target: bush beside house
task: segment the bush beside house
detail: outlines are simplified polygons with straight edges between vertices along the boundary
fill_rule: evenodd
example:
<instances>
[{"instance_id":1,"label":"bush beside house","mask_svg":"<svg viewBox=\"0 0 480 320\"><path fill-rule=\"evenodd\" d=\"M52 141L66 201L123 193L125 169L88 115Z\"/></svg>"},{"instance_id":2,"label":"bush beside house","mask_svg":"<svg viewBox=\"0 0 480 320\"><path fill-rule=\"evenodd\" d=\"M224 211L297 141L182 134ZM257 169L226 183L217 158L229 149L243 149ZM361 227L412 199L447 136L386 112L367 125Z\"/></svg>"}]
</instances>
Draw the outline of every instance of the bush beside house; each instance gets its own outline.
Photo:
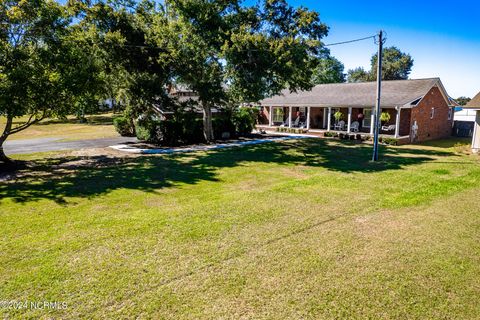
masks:
<instances>
[{"instance_id":1,"label":"bush beside house","mask_svg":"<svg viewBox=\"0 0 480 320\"><path fill-rule=\"evenodd\" d=\"M135 128L132 121L125 116L120 116L113 119L113 123L116 130L121 136L126 136L130 137L135 136Z\"/></svg>"},{"instance_id":2,"label":"bush beside house","mask_svg":"<svg viewBox=\"0 0 480 320\"><path fill-rule=\"evenodd\" d=\"M126 117L118 117L114 123L117 131L123 136L136 135L139 140L162 145L173 146L198 143L204 142L203 127L203 122L194 111L177 111L171 116L162 120L147 118L136 121L134 130L130 127ZM251 108L241 108L234 110L227 110L216 116L212 122L215 139L217 140L243 136L250 134L255 126L258 114L258 111Z\"/></svg>"}]
</instances>

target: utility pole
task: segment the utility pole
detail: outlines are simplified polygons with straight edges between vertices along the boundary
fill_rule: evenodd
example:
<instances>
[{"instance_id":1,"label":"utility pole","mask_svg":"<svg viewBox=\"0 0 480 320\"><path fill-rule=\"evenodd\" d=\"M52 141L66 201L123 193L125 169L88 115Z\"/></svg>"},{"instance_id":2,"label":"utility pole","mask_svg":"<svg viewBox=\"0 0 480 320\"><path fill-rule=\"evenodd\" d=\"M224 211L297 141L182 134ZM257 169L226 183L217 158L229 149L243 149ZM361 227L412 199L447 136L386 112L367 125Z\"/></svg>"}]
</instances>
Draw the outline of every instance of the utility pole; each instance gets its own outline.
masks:
<instances>
[{"instance_id":1,"label":"utility pole","mask_svg":"<svg viewBox=\"0 0 480 320\"><path fill-rule=\"evenodd\" d=\"M377 84L376 103L374 115L374 145L372 161L378 161L378 148L379 132L380 116L381 94L382 69L383 44L384 41L383 36L383 32L384 31L380 30L378 36L378 53L377 58L378 56L377 63Z\"/></svg>"}]
</instances>

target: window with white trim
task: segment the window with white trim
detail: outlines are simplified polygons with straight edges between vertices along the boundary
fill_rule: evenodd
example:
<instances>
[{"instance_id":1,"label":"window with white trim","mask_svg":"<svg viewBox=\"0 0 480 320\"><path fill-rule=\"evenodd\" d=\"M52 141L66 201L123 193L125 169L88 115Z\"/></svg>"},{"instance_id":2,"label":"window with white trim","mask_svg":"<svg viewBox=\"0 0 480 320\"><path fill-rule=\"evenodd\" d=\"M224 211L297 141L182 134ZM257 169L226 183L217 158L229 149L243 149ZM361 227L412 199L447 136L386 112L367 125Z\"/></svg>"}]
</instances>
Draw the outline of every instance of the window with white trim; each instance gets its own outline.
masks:
<instances>
[{"instance_id":1,"label":"window with white trim","mask_svg":"<svg viewBox=\"0 0 480 320\"><path fill-rule=\"evenodd\" d=\"M366 128L370 128L371 126L372 113L372 109L364 109L363 112L363 117L362 126Z\"/></svg>"},{"instance_id":2,"label":"window with white trim","mask_svg":"<svg viewBox=\"0 0 480 320\"><path fill-rule=\"evenodd\" d=\"M448 120L451 120L452 118L453 112L453 108L451 107L449 107L448 114Z\"/></svg>"},{"instance_id":3,"label":"window with white trim","mask_svg":"<svg viewBox=\"0 0 480 320\"><path fill-rule=\"evenodd\" d=\"M435 108L433 107L431 108L430 119L433 119L435 114Z\"/></svg>"}]
</instances>

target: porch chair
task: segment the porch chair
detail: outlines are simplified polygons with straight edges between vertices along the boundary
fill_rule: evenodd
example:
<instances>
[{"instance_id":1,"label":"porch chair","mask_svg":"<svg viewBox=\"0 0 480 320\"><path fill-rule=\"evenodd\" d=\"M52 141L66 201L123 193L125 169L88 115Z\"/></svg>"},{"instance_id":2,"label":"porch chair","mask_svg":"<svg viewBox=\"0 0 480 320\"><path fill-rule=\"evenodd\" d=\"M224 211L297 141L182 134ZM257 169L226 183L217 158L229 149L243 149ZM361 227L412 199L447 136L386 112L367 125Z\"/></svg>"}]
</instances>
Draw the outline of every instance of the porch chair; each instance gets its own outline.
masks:
<instances>
[{"instance_id":1,"label":"porch chair","mask_svg":"<svg viewBox=\"0 0 480 320\"><path fill-rule=\"evenodd\" d=\"M300 117L297 117L293 123L292 122L292 127L295 128L299 127L300 119Z\"/></svg>"},{"instance_id":2,"label":"porch chair","mask_svg":"<svg viewBox=\"0 0 480 320\"><path fill-rule=\"evenodd\" d=\"M342 120L340 121L336 124L334 126L334 130L344 131L345 129L345 121Z\"/></svg>"},{"instance_id":3,"label":"porch chair","mask_svg":"<svg viewBox=\"0 0 480 320\"><path fill-rule=\"evenodd\" d=\"M391 131L395 131L396 127L396 125L392 124L394 125L382 126L381 130L382 128L382 131L387 131L387 132Z\"/></svg>"},{"instance_id":4,"label":"porch chair","mask_svg":"<svg viewBox=\"0 0 480 320\"><path fill-rule=\"evenodd\" d=\"M352 121L350 128L351 132L359 132L359 123L358 121L354 121L353 123Z\"/></svg>"}]
</instances>

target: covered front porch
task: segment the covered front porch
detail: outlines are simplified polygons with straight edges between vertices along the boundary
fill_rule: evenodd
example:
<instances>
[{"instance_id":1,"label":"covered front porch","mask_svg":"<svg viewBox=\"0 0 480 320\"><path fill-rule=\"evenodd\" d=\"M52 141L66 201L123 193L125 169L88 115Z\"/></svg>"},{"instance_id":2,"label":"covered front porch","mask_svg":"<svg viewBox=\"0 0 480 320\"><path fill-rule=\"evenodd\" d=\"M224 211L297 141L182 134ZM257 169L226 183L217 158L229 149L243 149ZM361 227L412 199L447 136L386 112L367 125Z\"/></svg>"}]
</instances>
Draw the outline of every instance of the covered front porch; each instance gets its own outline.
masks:
<instances>
[{"instance_id":1,"label":"covered front porch","mask_svg":"<svg viewBox=\"0 0 480 320\"><path fill-rule=\"evenodd\" d=\"M261 112L262 116L259 125L267 129L281 127L303 129L311 133L334 131L344 133L361 133L373 135L374 127L373 107L320 107L308 106L304 107L292 106L263 106ZM380 134L396 138L404 138L408 137L410 129L410 108L394 107L396 108L382 108L381 112L388 114L387 119L382 122Z\"/></svg>"}]
</instances>

